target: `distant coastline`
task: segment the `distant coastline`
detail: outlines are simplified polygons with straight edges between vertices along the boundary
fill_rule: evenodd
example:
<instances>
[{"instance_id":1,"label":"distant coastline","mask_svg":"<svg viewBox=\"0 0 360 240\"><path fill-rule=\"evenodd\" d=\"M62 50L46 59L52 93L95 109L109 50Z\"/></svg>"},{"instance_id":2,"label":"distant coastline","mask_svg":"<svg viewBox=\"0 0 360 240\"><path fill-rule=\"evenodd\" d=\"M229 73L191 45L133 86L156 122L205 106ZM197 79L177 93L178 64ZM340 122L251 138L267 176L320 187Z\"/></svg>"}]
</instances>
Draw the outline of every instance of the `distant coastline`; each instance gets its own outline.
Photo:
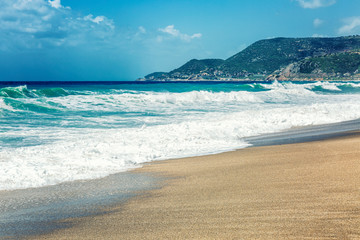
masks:
<instances>
[{"instance_id":1,"label":"distant coastline","mask_svg":"<svg viewBox=\"0 0 360 240\"><path fill-rule=\"evenodd\" d=\"M177 78L155 79L148 80L144 78L140 78L135 81L137 82L156 83L160 83L183 82L181 83L187 82L191 83L192 82L265 82L280 81L278 82L284 81L305 82L328 81L360 81L360 76L354 76L350 78L333 78L329 77L325 78L315 77L314 78L308 77L300 78L302 77L286 78L282 78L280 79L276 78L272 78L272 76L264 76L264 78L250 79L252 78L222 78L220 79L216 78L212 79L196 78L187 79Z\"/></svg>"},{"instance_id":2,"label":"distant coastline","mask_svg":"<svg viewBox=\"0 0 360 240\"><path fill-rule=\"evenodd\" d=\"M147 75L143 78L140 78L136 81L259 81L270 80L303 81L356 80L360 80L360 35L331 38L278 38L262 40L256 42L237 54L225 60L221 59L203 59L201 60L193 59L176 69L169 72L155 72Z\"/></svg>"}]
</instances>

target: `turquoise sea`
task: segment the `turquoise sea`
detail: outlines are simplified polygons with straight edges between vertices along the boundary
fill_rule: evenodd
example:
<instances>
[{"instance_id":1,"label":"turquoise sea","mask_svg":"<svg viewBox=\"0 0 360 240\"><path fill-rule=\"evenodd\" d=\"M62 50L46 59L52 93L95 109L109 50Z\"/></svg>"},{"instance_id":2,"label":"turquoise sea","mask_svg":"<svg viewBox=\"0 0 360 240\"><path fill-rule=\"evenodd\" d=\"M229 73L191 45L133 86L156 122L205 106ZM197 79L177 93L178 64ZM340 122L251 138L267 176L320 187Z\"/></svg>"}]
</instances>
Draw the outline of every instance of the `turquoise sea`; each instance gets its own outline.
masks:
<instances>
[{"instance_id":1,"label":"turquoise sea","mask_svg":"<svg viewBox=\"0 0 360 240\"><path fill-rule=\"evenodd\" d=\"M0 82L0 190L20 189L44 186L82 179L93 179L139 167L145 162L226 151L246 147L250 145L244 138L305 126L341 122L360 118L360 82L278 82L177 82L165 83L137 82L38 82L9 83Z\"/></svg>"}]
</instances>

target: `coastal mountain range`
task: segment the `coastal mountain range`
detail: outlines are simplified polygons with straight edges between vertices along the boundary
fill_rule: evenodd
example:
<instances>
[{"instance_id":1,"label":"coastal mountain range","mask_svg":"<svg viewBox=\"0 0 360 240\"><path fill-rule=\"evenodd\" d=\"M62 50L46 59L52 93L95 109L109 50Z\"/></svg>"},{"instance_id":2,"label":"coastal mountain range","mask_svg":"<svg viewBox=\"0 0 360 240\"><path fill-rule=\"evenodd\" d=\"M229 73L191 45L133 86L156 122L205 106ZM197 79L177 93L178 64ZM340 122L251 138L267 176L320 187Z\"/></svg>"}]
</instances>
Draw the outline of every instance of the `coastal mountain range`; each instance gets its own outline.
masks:
<instances>
[{"instance_id":1,"label":"coastal mountain range","mask_svg":"<svg viewBox=\"0 0 360 240\"><path fill-rule=\"evenodd\" d=\"M343 79L352 80L356 80L360 79L360 35L339 37L327 38L320 37L302 38L276 38L257 41L238 53L225 60L221 59L203 59L201 60L193 59L189 61L182 66L169 72L158 72L152 73L139 80L146 81L202 81L217 80L221 81L232 80L339 80Z\"/></svg>"}]
</instances>

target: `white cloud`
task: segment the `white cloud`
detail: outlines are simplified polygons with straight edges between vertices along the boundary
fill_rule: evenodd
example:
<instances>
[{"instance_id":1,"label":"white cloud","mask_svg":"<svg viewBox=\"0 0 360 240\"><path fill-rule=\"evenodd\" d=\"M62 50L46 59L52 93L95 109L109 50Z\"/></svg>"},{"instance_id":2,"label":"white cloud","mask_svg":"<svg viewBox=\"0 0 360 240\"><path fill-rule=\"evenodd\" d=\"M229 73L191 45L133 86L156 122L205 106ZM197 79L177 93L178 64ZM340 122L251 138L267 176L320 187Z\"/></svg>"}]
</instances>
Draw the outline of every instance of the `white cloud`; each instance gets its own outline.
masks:
<instances>
[{"instance_id":1,"label":"white cloud","mask_svg":"<svg viewBox=\"0 0 360 240\"><path fill-rule=\"evenodd\" d=\"M83 17L78 17L79 13L75 13L68 7L64 7L59 0L1 0L0 5L0 50L11 50L27 48L42 48L46 46L75 45L85 42L97 41L105 39L113 34L114 26L113 21L103 16L99 16L95 17L90 14Z\"/></svg>"},{"instance_id":2,"label":"white cloud","mask_svg":"<svg viewBox=\"0 0 360 240\"><path fill-rule=\"evenodd\" d=\"M356 17L354 17L348 18L343 20L344 24L340 29L339 27L338 33L341 34L356 34L360 32L360 16Z\"/></svg>"},{"instance_id":3,"label":"white cloud","mask_svg":"<svg viewBox=\"0 0 360 240\"><path fill-rule=\"evenodd\" d=\"M48 0L48 2L51 6L52 7L57 9L62 8L64 7L61 5L61 0L55 0L51 1L53 0Z\"/></svg>"},{"instance_id":4,"label":"white cloud","mask_svg":"<svg viewBox=\"0 0 360 240\"><path fill-rule=\"evenodd\" d=\"M203 37L201 33L198 33L191 35L181 33L179 30L175 29L174 25L173 25L166 26L168 27L158 29L159 31L171 36L171 37L180 39L184 41L189 42L194 39ZM160 38L162 42L163 38L161 37L159 38L158 36L158 41Z\"/></svg>"},{"instance_id":5,"label":"white cloud","mask_svg":"<svg viewBox=\"0 0 360 240\"><path fill-rule=\"evenodd\" d=\"M202 36L202 34L200 33L195 33L197 34L193 34L191 37L192 39L195 38L201 38Z\"/></svg>"},{"instance_id":6,"label":"white cloud","mask_svg":"<svg viewBox=\"0 0 360 240\"><path fill-rule=\"evenodd\" d=\"M336 0L296 0L300 5L303 8L315 9L316 8L327 7L332 5L336 3Z\"/></svg>"},{"instance_id":7,"label":"white cloud","mask_svg":"<svg viewBox=\"0 0 360 240\"><path fill-rule=\"evenodd\" d=\"M99 24L99 23L104 21L105 19L105 17L103 16L99 16L95 17L91 14L88 15L83 18L86 21L90 21L94 23Z\"/></svg>"},{"instance_id":8,"label":"white cloud","mask_svg":"<svg viewBox=\"0 0 360 240\"><path fill-rule=\"evenodd\" d=\"M313 24L315 28L317 28L321 26L324 22L324 21L318 18L316 18L315 20L314 18Z\"/></svg>"},{"instance_id":9,"label":"white cloud","mask_svg":"<svg viewBox=\"0 0 360 240\"><path fill-rule=\"evenodd\" d=\"M174 25L170 25L162 29L160 27L159 31L170 34L171 35L176 37L180 36L180 31L174 28Z\"/></svg>"}]
</instances>

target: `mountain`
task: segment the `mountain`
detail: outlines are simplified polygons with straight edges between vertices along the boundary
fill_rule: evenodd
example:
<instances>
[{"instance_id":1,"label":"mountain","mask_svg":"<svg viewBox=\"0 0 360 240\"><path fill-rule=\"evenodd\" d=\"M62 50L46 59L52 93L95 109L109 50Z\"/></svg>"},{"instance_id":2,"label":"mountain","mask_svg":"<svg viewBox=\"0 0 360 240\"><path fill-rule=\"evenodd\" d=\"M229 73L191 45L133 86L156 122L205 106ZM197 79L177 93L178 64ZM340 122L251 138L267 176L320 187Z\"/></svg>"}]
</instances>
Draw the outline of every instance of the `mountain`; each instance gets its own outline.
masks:
<instances>
[{"instance_id":1,"label":"mountain","mask_svg":"<svg viewBox=\"0 0 360 240\"><path fill-rule=\"evenodd\" d=\"M171 78L177 79L175 78L186 79L191 78L191 76L201 74L201 73L212 72L216 71L217 67L224 63L225 61L221 59L205 59L201 60L193 59L186 63L182 66L168 73L162 72L156 72L145 76L145 79L153 80Z\"/></svg>"},{"instance_id":2,"label":"mountain","mask_svg":"<svg viewBox=\"0 0 360 240\"><path fill-rule=\"evenodd\" d=\"M286 67L274 72L272 75L268 76L268 79L290 80L327 80L356 79L356 80L360 79L360 52L351 51L347 52L337 53L314 57L306 58L300 61L296 62L290 64Z\"/></svg>"},{"instance_id":3,"label":"mountain","mask_svg":"<svg viewBox=\"0 0 360 240\"><path fill-rule=\"evenodd\" d=\"M291 79L302 80L335 78L360 78L359 72L360 42L360 36L346 36L348 37L324 38L277 38L261 40L254 43L242 51L225 60L219 59L215 59L191 60L182 66L170 72L158 72L147 75L143 80L157 80L161 81L182 80L224 80L247 79L277 79L284 80Z\"/></svg>"}]
</instances>

